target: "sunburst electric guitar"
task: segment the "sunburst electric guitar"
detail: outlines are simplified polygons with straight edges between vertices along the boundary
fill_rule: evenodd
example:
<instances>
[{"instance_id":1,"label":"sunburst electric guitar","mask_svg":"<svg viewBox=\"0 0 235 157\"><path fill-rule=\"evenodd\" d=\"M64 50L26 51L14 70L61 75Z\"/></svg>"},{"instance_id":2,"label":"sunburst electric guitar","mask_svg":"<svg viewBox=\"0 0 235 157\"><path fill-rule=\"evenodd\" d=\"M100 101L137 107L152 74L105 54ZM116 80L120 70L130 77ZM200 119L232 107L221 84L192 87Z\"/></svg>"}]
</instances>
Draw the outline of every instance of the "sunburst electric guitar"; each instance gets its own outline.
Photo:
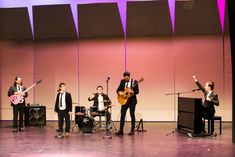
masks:
<instances>
[{"instance_id":1,"label":"sunburst electric guitar","mask_svg":"<svg viewBox=\"0 0 235 157\"><path fill-rule=\"evenodd\" d=\"M35 83L25 90L20 94L15 94L10 96L10 101L13 103L11 104L18 105L16 104L21 103L25 100L24 99L23 95L32 88L38 84L42 82L42 80L37 80L39 81L35 81L37 82Z\"/></svg>"},{"instance_id":2,"label":"sunburst electric guitar","mask_svg":"<svg viewBox=\"0 0 235 157\"><path fill-rule=\"evenodd\" d=\"M133 97L133 93L130 92L137 84L142 82L143 80L144 82L144 78L141 78L140 80L135 83L132 87L133 88L127 88L129 87L125 88L125 89L123 93L123 95L118 94L117 99L118 97L118 101L121 105L125 105L128 101L128 100L132 95Z\"/></svg>"}]
</instances>

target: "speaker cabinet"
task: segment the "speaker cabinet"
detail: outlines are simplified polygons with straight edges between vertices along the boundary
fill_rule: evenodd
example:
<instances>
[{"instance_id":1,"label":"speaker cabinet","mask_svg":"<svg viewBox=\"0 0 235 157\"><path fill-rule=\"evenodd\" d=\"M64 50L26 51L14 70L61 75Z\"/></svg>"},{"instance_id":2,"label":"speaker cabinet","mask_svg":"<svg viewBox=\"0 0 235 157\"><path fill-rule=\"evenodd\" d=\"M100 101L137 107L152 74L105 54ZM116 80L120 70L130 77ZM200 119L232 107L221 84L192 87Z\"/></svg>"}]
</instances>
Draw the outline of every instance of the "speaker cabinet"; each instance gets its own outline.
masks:
<instances>
[{"instance_id":1,"label":"speaker cabinet","mask_svg":"<svg viewBox=\"0 0 235 157\"><path fill-rule=\"evenodd\" d=\"M46 124L46 107L44 106L35 106L31 107L26 107L25 112L25 125L26 127L31 126L45 126Z\"/></svg>"}]
</instances>

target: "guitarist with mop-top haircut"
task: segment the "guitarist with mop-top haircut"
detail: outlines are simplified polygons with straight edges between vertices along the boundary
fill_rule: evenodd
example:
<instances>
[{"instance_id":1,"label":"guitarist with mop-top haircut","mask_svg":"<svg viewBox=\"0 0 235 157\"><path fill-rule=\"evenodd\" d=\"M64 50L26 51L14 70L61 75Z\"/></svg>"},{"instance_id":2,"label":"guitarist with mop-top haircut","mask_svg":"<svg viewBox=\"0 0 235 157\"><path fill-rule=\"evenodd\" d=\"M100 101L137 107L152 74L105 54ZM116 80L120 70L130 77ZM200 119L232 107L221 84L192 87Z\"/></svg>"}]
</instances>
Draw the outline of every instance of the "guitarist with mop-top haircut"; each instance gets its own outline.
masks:
<instances>
[{"instance_id":1,"label":"guitarist with mop-top haircut","mask_svg":"<svg viewBox=\"0 0 235 157\"><path fill-rule=\"evenodd\" d=\"M137 100L136 96L139 92L138 83L139 82L131 78L130 77L130 73L128 72L124 72L123 75L124 79L122 79L116 91L118 95L118 99L120 104L122 105L121 107L121 111L120 128L116 135L122 135L125 133L123 132L125 119L127 109L129 108L130 109L131 125L131 129L128 135L132 135L134 134L135 124L135 110L137 102Z\"/></svg>"},{"instance_id":2,"label":"guitarist with mop-top haircut","mask_svg":"<svg viewBox=\"0 0 235 157\"><path fill-rule=\"evenodd\" d=\"M16 95L14 96L18 96L22 97L21 101L20 101L16 104L15 105L12 101L11 104L12 108L13 106L13 132L22 131L24 131L23 126L23 117L25 106L25 99L28 95L28 93L26 92L22 92L26 90L26 88L22 86L22 79L20 77L16 77L14 82L13 86L11 86L8 92L8 96L10 97ZM19 126L18 123L18 112L19 114Z\"/></svg>"}]
</instances>

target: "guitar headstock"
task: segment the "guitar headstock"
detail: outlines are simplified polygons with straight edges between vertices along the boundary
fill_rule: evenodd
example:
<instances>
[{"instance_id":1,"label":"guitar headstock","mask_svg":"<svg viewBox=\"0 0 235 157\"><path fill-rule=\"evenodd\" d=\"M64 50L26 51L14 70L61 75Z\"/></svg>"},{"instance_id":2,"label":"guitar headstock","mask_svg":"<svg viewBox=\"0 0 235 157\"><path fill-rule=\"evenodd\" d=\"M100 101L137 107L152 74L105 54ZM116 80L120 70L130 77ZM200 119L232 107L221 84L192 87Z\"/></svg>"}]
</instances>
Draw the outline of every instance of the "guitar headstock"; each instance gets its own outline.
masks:
<instances>
[{"instance_id":1,"label":"guitar headstock","mask_svg":"<svg viewBox=\"0 0 235 157\"><path fill-rule=\"evenodd\" d=\"M138 82L140 83L144 81L144 78L141 78Z\"/></svg>"},{"instance_id":2,"label":"guitar headstock","mask_svg":"<svg viewBox=\"0 0 235 157\"><path fill-rule=\"evenodd\" d=\"M40 80L36 81L36 84L38 84L42 82L41 78Z\"/></svg>"}]
</instances>

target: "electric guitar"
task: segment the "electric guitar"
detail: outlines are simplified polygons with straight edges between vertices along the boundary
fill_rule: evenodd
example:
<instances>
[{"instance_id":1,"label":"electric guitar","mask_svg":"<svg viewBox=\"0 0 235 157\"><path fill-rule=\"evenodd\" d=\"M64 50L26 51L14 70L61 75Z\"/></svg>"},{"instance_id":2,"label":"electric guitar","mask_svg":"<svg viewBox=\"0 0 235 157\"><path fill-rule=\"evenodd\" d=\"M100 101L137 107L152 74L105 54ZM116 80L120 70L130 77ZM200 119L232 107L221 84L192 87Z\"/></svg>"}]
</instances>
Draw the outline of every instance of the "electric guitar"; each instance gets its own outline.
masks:
<instances>
[{"instance_id":1,"label":"electric guitar","mask_svg":"<svg viewBox=\"0 0 235 157\"><path fill-rule=\"evenodd\" d=\"M39 81L35 81L37 82L35 83L29 87L21 93L19 94L15 94L10 96L10 101L13 103L11 104L17 105L18 103L22 103L24 100L24 96L23 95L32 88L38 84L42 82L42 80L37 80Z\"/></svg>"},{"instance_id":2,"label":"electric guitar","mask_svg":"<svg viewBox=\"0 0 235 157\"><path fill-rule=\"evenodd\" d=\"M135 83L132 87L133 88L128 88L127 86L123 92L123 95L118 94L117 99L118 97L118 101L121 105L125 105L128 101L129 98L134 95L134 94L130 92L137 84L142 82L143 80L144 82L144 78L141 78L140 80Z\"/></svg>"}]
</instances>

